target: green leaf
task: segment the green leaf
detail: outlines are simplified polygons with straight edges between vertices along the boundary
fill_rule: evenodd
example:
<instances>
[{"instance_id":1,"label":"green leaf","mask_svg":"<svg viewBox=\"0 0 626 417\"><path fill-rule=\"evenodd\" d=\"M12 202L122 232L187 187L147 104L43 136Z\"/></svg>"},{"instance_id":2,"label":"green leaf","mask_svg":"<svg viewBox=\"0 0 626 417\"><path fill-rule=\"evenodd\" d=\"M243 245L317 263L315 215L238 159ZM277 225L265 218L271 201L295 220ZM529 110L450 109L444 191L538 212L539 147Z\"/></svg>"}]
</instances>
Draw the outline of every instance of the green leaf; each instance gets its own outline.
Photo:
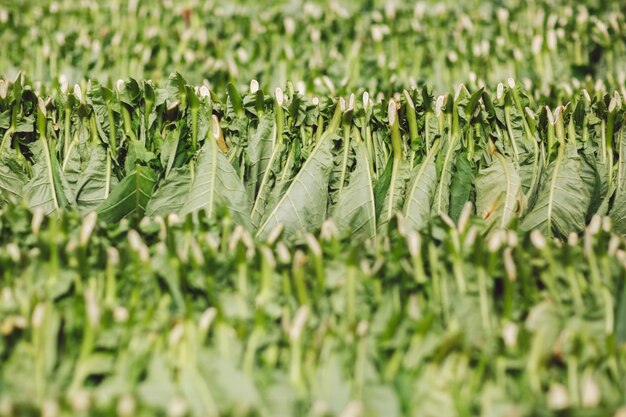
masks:
<instances>
[{"instance_id":1,"label":"green leaf","mask_svg":"<svg viewBox=\"0 0 626 417\"><path fill-rule=\"evenodd\" d=\"M617 178L616 182L617 188L616 192L618 197L623 193L626 192L626 123L624 123L618 133L616 134L617 138L617 146L619 155L618 164L617 174Z\"/></svg>"},{"instance_id":2,"label":"green leaf","mask_svg":"<svg viewBox=\"0 0 626 417\"><path fill-rule=\"evenodd\" d=\"M85 152L86 149L92 150L86 146L89 139L89 131L83 126L81 126L78 131L74 133L74 137L70 143L68 148L67 155L64 156L62 162L62 167L63 175L69 184L72 195L75 195L78 182L80 182L83 170L88 159L89 151Z\"/></svg>"},{"instance_id":3,"label":"green leaf","mask_svg":"<svg viewBox=\"0 0 626 417\"><path fill-rule=\"evenodd\" d=\"M158 185L151 198L146 208L146 216L154 216L156 215L165 216L172 213L179 213L189 193L191 187L192 179L191 172L188 165L178 168L176 168Z\"/></svg>"},{"instance_id":4,"label":"green leaf","mask_svg":"<svg viewBox=\"0 0 626 417\"><path fill-rule=\"evenodd\" d=\"M142 142L138 140L130 140L128 144L128 153L125 162L125 170L127 174L133 171L135 166L139 163L148 164L157 157L152 152L148 151Z\"/></svg>"},{"instance_id":5,"label":"green leaf","mask_svg":"<svg viewBox=\"0 0 626 417\"><path fill-rule=\"evenodd\" d=\"M23 195L28 204L31 209L41 208L48 215L61 207L65 207L68 203L69 187L62 177L62 174L58 162L54 153L48 153L47 143L44 147L39 140L33 147L34 158L37 161L32 168L33 174L28 183L23 187Z\"/></svg>"},{"instance_id":6,"label":"green leaf","mask_svg":"<svg viewBox=\"0 0 626 417\"><path fill-rule=\"evenodd\" d=\"M275 136L276 134L276 125L274 119L274 115L270 113L264 113L254 133L251 137L247 148L249 161L248 176L246 183L249 198L252 202L256 197L263 182L264 176L272 160Z\"/></svg>"},{"instance_id":7,"label":"green leaf","mask_svg":"<svg viewBox=\"0 0 626 417\"><path fill-rule=\"evenodd\" d=\"M141 218L152 195L153 189L156 179L156 175L153 169L141 165L137 165L134 170L127 175L112 191L108 198L99 206L97 210L99 218L105 222L114 223L119 221L123 218L133 216L137 218Z\"/></svg>"},{"instance_id":8,"label":"green leaf","mask_svg":"<svg viewBox=\"0 0 626 417\"><path fill-rule=\"evenodd\" d=\"M84 171L82 172L75 191L75 199L78 210L82 213L87 213L96 210L101 203L108 198L111 191L117 184L117 178L111 174L111 162L106 150L100 145L93 145L91 148L91 156Z\"/></svg>"},{"instance_id":9,"label":"green leaf","mask_svg":"<svg viewBox=\"0 0 626 417\"><path fill-rule=\"evenodd\" d=\"M441 167L439 174L439 181L436 190L432 210L432 215L437 216L441 214L448 214L450 207L450 186L454 170L455 155L459 147L459 141L453 136L449 135L449 140L446 147L444 148L446 152L439 155Z\"/></svg>"},{"instance_id":10,"label":"green leaf","mask_svg":"<svg viewBox=\"0 0 626 417\"><path fill-rule=\"evenodd\" d=\"M214 140L208 140L201 150L197 160L194 178L190 190L181 210L181 216L201 210L207 211L208 218L214 216L218 209L226 209L236 222L250 228L250 220L249 216L250 208L244 186L237 173L226 157L218 148Z\"/></svg>"},{"instance_id":11,"label":"green leaf","mask_svg":"<svg viewBox=\"0 0 626 417\"><path fill-rule=\"evenodd\" d=\"M292 236L301 231L311 231L321 226L325 219L328 197L328 189L329 177L333 162L331 150L331 142L328 138L324 138L316 146L284 194L259 228L256 235L262 239L266 238L270 231L281 222L285 227L285 236Z\"/></svg>"},{"instance_id":12,"label":"green leaf","mask_svg":"<svg viewBox=\"0 0 626 417\"><path fill-rule=\"evenodd\" d=\"M581 156L580 170L582 179L590 194L590 205L588 210L587 221L595 214L602 215L607 215L606 211L609 206L609 200L613 193L616 184L611 185L612 190L608 189L609 185L607 179L609 174L608 161L602 162L594 154Z\"/></svg>"},{"instance_id":13,"label":"green leaf","mask_svg":"<svg viewBox=\"0 0 626 417\"><path fill-rule=\"evenodd\" d=\"M473 163L468 159L468 155L465 151L458 154L455 165L455 169L451 179L449 216L456 222L466 202L470 200L472 190L475 178Z\"/></svg>"},{"instance_id":14,"label":"green leaf","mask_svg":"<svg viewBox=\"0 0 626 417\"><path fill-rule=\"evenodd\" d=\"M609 215L612 221L613 230L618 233L626 236L626 193L622 192L616 196L611 209Z\"/></svg>"},{"instance_id":15,"label":"green leaf","mask_svg":"<svg viewBox=\"0 0 626 417\"><path fill-rule=\"evenodd\" d=\"M515 217L519 215L523 206L522 202L523 198L521 186L521 178L513 162L507 159L501 153L495 153L492 164L486 168L480 170L476 183L476 209L477 213L486 223L489 228L493 227L504 228L508 226Z\"/></svg>"},{"instance_id":16,"label":"green leaf","mask_svg":"<svg viewBox=\"0 0 626 417\"><path fill-rule=\"evenodd\" d=\"M419 165L414 168L411 177L413 178L406 194L406 199L403 212L406 220L406 224L408 228L416 230L422 230L428 225L431 217L431 210L434 194L437 184L437 173L435 159L439 151L440 141L436 140L428 153Z\"/></svg>"},{"instance_id":17,"label":"green leaf","mask_svg":"<svg viewBox=\"0 0 626 417\"><path fill-rule=\"evenodd\" d=\"M386 226L390 220L396 213L401 211L404 201L406 188L410 173L410 163L406 160L397 158L393 158L391 163L392 165L389 181L389 185L386 191L379 218L379 230L385 230Z\"/></svg>"},{"instance_id":18,"label":"green leaf","mask_svg":"<svg viewBox=\"0 0 626 417\"><path fill-rule=\"evenodd\" d=\"M611 190L607 190L606 196L599 207L598 211L601 216L605 212L604 208L609 206L610 199L613 194L614 187L614 200L608 215L612 218L614 228L621 234L626 234L626 125L625 123L617 134L617 146L619 154L619 158L617 164L617 168L616 179ZM612 172L608 169L606 161L603 165L600 160L595 160L600 178L607 177ZM609 174L602 175L605 171Z\"/></svg>"},{"instance_id":19,"label":"green leaf","mask_svg":"<svg viewBox=\"0 0 626 417\"><path fill-rule=\"evenodd\" d=\"M333 206L330 217L334 220L338 228L341 232L348 231L354 236L359 236L372 237L376 235L376 217L374 197L367 153L364 143L358 143L356 146L356 167L349 177L349 183L339 192L337 203Z\"/></svg>"},{"instance_id":20,"label":"green leaf","mask_svg":"<svg viewBox=\"0 0 626 417\"><path fill-rule=\"evenodd\" d=\"M3 200L16 204L22 199L22 195L23 189L29 180L27 175L22 168L19 163L12 158L8 157L0 157L0 195Z\"/></svg>"},{"instance_id":21,"label":"green leaf","mask_svg":"<svg viewBox=\"0 0 626 417\"><path fill-rule=\"evenodd\" d=\"M228 83L227 88L229 101L233 108L235 112L239 115L243 115L244 110L243 105L243 101L236 88L232 83Z\"/></svg>"},{"instance_id":22,"label":"green leaf","mask_svg":"<svg viewBox=\"0 0 626 417\"><path fill-rule=\"evenodd\" d=\"M266 211L272 200L278 201L277 198L272 199L272 195L278 193L279 197L283 195L289 185L292 178L288 175L291 171L292 165L288 164L281 169L281 163L286 155L288 155L288 148L283 144L276 144L273 149L269 160L261 178L251 212L251 219L253 228L258 228L265 216Z\"/></svg>"},{"instance_id":23,"label":"green leaf","mask_svg":"<svg viewBox=\"0 0 626 417\"><path fill-rule=\"evenodd\" d=\"M574 145L567 144L565 148L560 150L556 159L549 165L534 206L524 217L520 225L521 229L525 231L537 229L546 234L565 238L570 232L580 232L585 226L585 217L589 206L590 196L581 176L580 167L581 162Z\"/></svg>"}]
</instances>

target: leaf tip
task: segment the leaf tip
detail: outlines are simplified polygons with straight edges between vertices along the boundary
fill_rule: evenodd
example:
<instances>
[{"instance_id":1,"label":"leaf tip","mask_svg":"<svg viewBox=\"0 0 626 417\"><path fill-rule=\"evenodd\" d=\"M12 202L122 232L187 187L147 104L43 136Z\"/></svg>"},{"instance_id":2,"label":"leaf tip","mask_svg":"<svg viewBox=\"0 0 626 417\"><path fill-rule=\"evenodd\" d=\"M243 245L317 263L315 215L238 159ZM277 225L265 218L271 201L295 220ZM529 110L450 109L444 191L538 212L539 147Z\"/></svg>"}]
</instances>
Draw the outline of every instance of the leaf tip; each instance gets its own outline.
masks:
<instances>
[{"instance_id":1,"label":"leaf tip","mask_svg":"<svg viewBox=\"0 0 626 417\"><path fill-rule=\"evenodd\" d=\"M392 98L390 101L389 99L388 110L388 117L389 125L393 125L396 121L397 117L397 113L396 104L395 102Z\"/></svg>"},{"instance_id":2,"label":"leaf tip","mask_svg":"<svg viewBox=\"0 0 626 417\"><path fill-rule=\"evenodd\" d=\"M279 87L277 87L275 91L275 96L278 106L282 106L284 102L284 94L281 88Z\"/></svg>"}]
</instances>

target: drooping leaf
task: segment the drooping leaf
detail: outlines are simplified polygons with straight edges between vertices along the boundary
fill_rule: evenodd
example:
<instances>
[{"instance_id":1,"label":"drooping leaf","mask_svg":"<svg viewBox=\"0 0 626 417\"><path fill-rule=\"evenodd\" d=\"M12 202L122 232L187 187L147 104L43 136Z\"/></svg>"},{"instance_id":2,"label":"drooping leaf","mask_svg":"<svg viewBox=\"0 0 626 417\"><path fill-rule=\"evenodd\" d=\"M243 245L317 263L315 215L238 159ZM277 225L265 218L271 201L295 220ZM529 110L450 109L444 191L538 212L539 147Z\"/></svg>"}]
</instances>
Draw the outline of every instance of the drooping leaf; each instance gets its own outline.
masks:
<instances>
[{"instance_id":1,"label":"drooping leaf","mask_svg":"<svg viewBox=\"0 0 626 417\"><path fill-rule=\"evenodd\" d=\"M407 227L411 229L420 230L427 226L431 217L431 210L434 194L437 184L437 173L435 161L437 155L439 151L440 141L436 140L428 153L419 165L415 167L411 175L412 181L406 192L406 199L403 212L405 217Z\"/></svg>"},{"instance_id":2,"label":"drooping leaf","mask_svg":"<svg viewBox=\"0 0 626 417\"><path fill-rule=\"evenodd\" d=\"M387 224L395 214L401 211L404 203L405 191L410 173L410 165L408 161L403 159L394 159L392 163L391 175L389 179L389 185L386 191L379 217L379 227L381 230L385 230Z\"/></svg>"},{"instance_id":3,"label":"drooping leaf","mask_svg":"<svg viewBox=\"0 0 626 417\"><path fill-rule=\"evenodd\" d=\"M449 213L450 205L450 186L454 170L454 163L456 154L460 144L458 140L453 136L449 135L447 143L443 148L444 152L438 155L440 167L439 177L432 208L432 215L437 216L442 213L447 214Z\"/></svg>"},{"instance_id":4,"label":"drooping leaf","mask_svg":"<svg viewBox=\"0 0 626 417\"><path fill-rule=\"evenodd\" d=\"M138 163L149 164L151 160L157 159L153 152L148 151L145 146L141 141L137 140L130 140L128 144L128 153L125 162L125 169L127 173L132 172Z\"/></svg>"},{"instance_id":5,"label":"drooping leaf","mask_svg":"<svg viewBox=\"0 0 626 417\"><path fill-rule=\"evenodd\" d=\"M618 165L616 183L616 192L618 196L626 191L626 123L624 123L619 131L616 135L617 148L619 157L617 164Z\"/></svg>"},{"instance_id":6,"label":"drooping leaf","mask_svg":"<svg viewBox=\"0 0 626 417\"><path fill-rule=\"evenodd\" d=\"M585 185L580 172L580 158L577 153L574 145L567 144L559 153L556 159L548 166L546 174L540 188L536 203L524 217L520 225L521 229L527 231L537 229L549 235L564 237L571 232L578 232L585 227L585 218L589 205L590 197L589 192Z\"/></svg>"},{"instance_id":7,"label":"drooping leaf","mask_svg":"<svg viewBox=\"0 0 626 417\"><path fill-rule=\"evenodd\" d=\"M363 143L358 143L355 150L356 154L356 167L350 175L348 185L343 188L338 196L337 203L332 207L330 217L334 220L337 226L340 231L350 231L353 236L357 236L362 235L368 237L373 237L376 233L376 221L375 204L371 178L368 161L367 152Z\"/></svg>"},{"instance_id":8,"label":"drooping leaf","mask_svg":"<svg viewBox=\"0 0 626 417\"><path fill-rule=\"evenodd\" d=\"M277 224L282 223L285 227L285 235L292 236L301 231L309 231L321 226L325 219L328 196L328 188L329 176L332 166L331 141L327 138L318 143L283 195L258 229L257 234L261 239L266 238L269 233Z\"/></svg>"},{"instance_id":9,"label":"drooping leaf","mask_svg":"<svg viewBox=\"0 0 626 417\"><path fill-rule=\"evenodd\" d=\"M458 154L456 159L454 172L451 179L449 216L456 222L464 206L470 199L474 186L473 186L475 179L473 164L468 158L467 152L465 151Z\"/></svg>"},{"instance_id":10,"label":"drooping leaf","mask_svg":"<svg viewBox=\"0 0 626 417\"><path fill-rule=\"evenodd\" d=\"M617 169L616 178L613 185L615 196L609 214L617 231L622 234L626 234L626 123L617 134L617 145L619 157L617 164ZM601 207L608 206L609 200L614 191L609 189L607 193L608 198L605 198ZM601 167L607 169L607 166ZM602 211L600 214L604 214Z\"/></svg>"},{"instance_id":11,"label":"drooping leaf","mask_svg":"<svg viewBox=\"0 0 626 417\"><path fill-rule=\"evenodd\" d=\"M33 174L29 181L23 188L23 195L28 204L31 209L42 209L44 213L49 214L62 207L68 206L69 188L67 184L63 179L59 164L54 153L49 153L47 146L43 146L40 140L32 146L36 161L32 168Z\"/></svg>"},{"instance_id":12,"label":"drooping leaf","mask_svg":"<svg viewBox=\"0 0 626 417\"><path fill-rule=\"evenodd\" d=\"M477 213L486 223L488 227L492 227L503 228L507 227L514 218L519 215L523 206L522 203L523 196L521 188L521 181L520 176L513 162L509 160L499 153L495 153L492 164L486 168L481 169L476 180L476 209Z\"/></svg>"},{"instance_id":13,"label":"drooping leaf","mask_svg":"<svg viewBox=\"0 0 626 417\"><path fill-rule=\"evenodd\" d=\"M0 198L6 201L16 204L22 199L23 188L29 180L26 173L18 162L13 158L9 156L4 157L0 157Z\"/></svg>"},{"instance_id":14,"label":"drooping leaf","mask_svg":"<svg viewBox=\"0 0 626 417\"><path fill-rule=\"evenodd\" d=\"M80 180L77 184L75 191L75 199L78 210L82 213L87 213L96 209L103 201L107 199L113 188L118 184L118 180L112 173L111 162L106 150L101 145L93 145L91 148L91 156L84 171L81 174Z\"/></svg>"},{"instance_id":15,"label":"drooping leaf","mask_svg":"<svg viewBox=\"0 0 626 417\"><path fill-rule=\"evenodd\" d=\"M156 179L156 175L153 169L141 165L137 165L134 170L127 175L111 192L108 198L100 204L97 210L99 219L109 223L119 222L122 218L134 216L138 218L142 217L149 201L152 195L153 189Z\"/></svg>"},{"instance_id":16,"label":"drooping leaf","mask_svg":"<svg viewBox=\"0 0 626 417\"><path fill-rule=\"evenodd\" d=\"M146 216L154 216L156 215L165 216L172 213L179 213L189 193L191 187L192 179L191 173L188 166L173 169L166 178L158 185L151 198L146 208Z\"/></svg>"},{"instance_id":17,"label":"drooping leaf","mask_svg":"<svg viewBox=\"0 0 626 417\"><path fill-rule=\"evenodd\" d=\"M82 172L85 168L86 163L90 152L85 152L85 148L89 148L86 143L89 139L89 131L81 125L68 146L67 154L64 155L61 163L61 167L63 174L69 185L73 196L74 194L75 196L77 184L81 181Z\"/></svg>"},{"instance_id":18,"label":"drooping leaf","mask_svg":"<svg viewBox=\"0 0 626 417\"><path fill-rule=\"evenodd\" d=\"M264 221L269 211L274 208L283 197L289 188L293 180L298 173L300 167L296 162L296 154L300 145L295 141L287 147L281 146L277 151L277 157L273 162L272 169L268 171L268 175L269 181L266 187L267 198L262 200L260 192L256 202L261 204L258 208L264 211L263 217L259 219L259 224ZM258 215L257 211L253 210L253 215Z\"/></svg>"},{"instance_id":19,"label":"drooping leaf","mask_svg":"<svg viewBox=\"0 0 626 417\"><path fill-rule=\"evenodd\" d=\"M622 192L615 197L612 208L609 213L610 218L611 218L614 231L623 235L626 235L626 193Z\"/></svg>"},{"instance_id":20,"label":"drooping leaf","mask_svg":"<svg viewBox=\"0 0 626 417\"><path fill-rule=\"evenodd\" d=\"M210 140L205 143L201 150L196 163L194 178L180 212L182 216L200 210L205 210L210 218L219 209L226 209L237 223L250 228L250 220L249 215L250 209L244 185L233 167L228 161L226 157L217 147L215 141Z\"/></svg>"},{"instance_id":21,"label":"drooping leaf","mask_svg":"<svg viewBox=\"0 0 626 417\"><path fill-rule=\"evenodd\" d=\"M252 202L256 198L259 188L263 182L263 177L272 159L272 153L274 145L274 138L276 131L274 116L269 113L264 113L254 133L251 137L247 148L249 161L248 178L246 182L247 190L249 198Z\"/></svg>"},{"instance_id":22,"label":"drooping leaf","mask_svg":"<svg viewBox=\"0 0 626 417\"><path fill-rule=\"evenodd\" d=\"M609 192L607 179L608 171L608 161L596 160L595 155L586 155L581 158L580 169L581 177L590 195L590 203L586 220L589 220L594 214L605 215L608 208L610 198L613 192ZM611 187L614 188L615 184Z\"/></svg>"},{"instance_id":23,"label":"drooping leaf","mask_svg":"<svg viewBox=\"0 0 626 417\"><path fill-rule=\"evenodd\" d=\"M291 180L291 169L293 164L288 164L284 167L281 167L281 163L288 152L288 148L283 144L277 144L272 151L270 158L260 180L251 212L251 220L253 228L258 228L262 222L268 208L272 209L270 202L274 201L278 201L279 197L283 195Z\"/></svg>"}]
</instances>

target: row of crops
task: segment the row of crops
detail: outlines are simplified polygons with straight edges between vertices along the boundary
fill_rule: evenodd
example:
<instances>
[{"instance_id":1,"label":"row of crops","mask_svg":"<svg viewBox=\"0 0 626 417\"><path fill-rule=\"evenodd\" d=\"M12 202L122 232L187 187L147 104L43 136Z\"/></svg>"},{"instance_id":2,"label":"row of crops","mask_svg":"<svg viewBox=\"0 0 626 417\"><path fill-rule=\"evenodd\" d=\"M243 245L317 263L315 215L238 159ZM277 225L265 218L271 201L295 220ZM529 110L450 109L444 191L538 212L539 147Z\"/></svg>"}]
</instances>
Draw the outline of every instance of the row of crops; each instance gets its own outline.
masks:
<instances>
[{"instance_id":1,"label":"row of crops","mask_svg":"<svg viewBox=\"0 0 626 417\"><path fill-rule=\"evenodd\" d=\"M3 162L0 186L4 202L21 203L48 214L60 209L71 209L83 214L96 210L100 219L113 224L124 218L175 214L183 216L203 209L213 219L221 209L258 237L265 238L280 224L289 237L319 229L326 219L333 219L340 233L370 238L387 229L388 222L400 212L411 229L423 231L435 217L444 216L456 221L468 201L484 224L484 233L516 224L521 231L539 230L548 236L564 237L581 231L593 215L610 216L615 231L626 232L626 114L619 91L611 95L584 90L574 93L567 103L552 108L537 101L512 79L492 92L482 89L470 93L462 84L453 95L433 97L427 88L406 90L395 99L373 101L366 92L361 97L310 99L289 88L266 95L255 81L243 96L229 83L227 94L220 97L204 87L194 89L176 74L160 86L149 82L119 81L112 90L92 81L84 92L78 84L37 94L20 76L16 82L1 82L0 125L4 130L0 147Z\"/></svg>"},{"instance_id":2,"label":"row of crops","mask_svg":"<svg viewBox=\"0 0 626 417\"><path fill-rule=\"evenodd\" d=\"M44 0L0 4L0 252L0 417L9 416L206 416L417 417L626 416L626 17L621 2L529 1L397 4L322 2L238 3Z\"/></svg>"},{"instance_id":3,"label":"row of crops","mask_svg":"<svg viewBox=\"0 0 626 417\"><path fill-rule=\"evenodd\" d=\"M210 2L186 1L141 2L134 0L113 0L108 2L63 0L26 1L8 0L10 5L0 6L0 64L5 75L13 76L23 70L37 81L49 81L61 73L74 82L92 77L102 82L124 78L162 80L177 70L196 85L207 79L212 88L221 91L230 80L242 87L255 78L269 88L284 87L288 81L302 82L308 90L330 95L350 93L360 87L387 94L400 91L419 81L426 81L439 92L446 92L459 82L483 82L492 87L509 77L533 80L539 87L579 79L601 80L612 85L623 84L626 77L626 25L623 2L614 0L574 2L551 0L509 0L505 2L457 1L384 2L373 0L362 2Z\"/></svg>"}]
</instances>

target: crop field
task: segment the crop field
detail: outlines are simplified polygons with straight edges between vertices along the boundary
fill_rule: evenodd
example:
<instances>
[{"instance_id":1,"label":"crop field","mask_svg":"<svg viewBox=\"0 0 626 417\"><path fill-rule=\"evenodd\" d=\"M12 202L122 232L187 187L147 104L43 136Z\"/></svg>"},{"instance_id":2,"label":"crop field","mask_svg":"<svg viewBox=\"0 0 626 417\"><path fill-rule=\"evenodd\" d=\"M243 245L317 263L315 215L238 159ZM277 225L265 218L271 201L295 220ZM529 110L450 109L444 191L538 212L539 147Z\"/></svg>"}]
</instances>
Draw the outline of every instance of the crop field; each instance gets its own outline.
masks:
<instances>
[{"instance_id":1,"label":"crop field","mask_svg":"<svg viewBox=\"0 0 626 417\"><path fill-rule=\"evenodd\" d=\"M0 0L0 417L132 416L193 417L549 417L626 417L626 3L620 1L507 0L503 1L271 1Z\"/></svg>"}]
</instances>

